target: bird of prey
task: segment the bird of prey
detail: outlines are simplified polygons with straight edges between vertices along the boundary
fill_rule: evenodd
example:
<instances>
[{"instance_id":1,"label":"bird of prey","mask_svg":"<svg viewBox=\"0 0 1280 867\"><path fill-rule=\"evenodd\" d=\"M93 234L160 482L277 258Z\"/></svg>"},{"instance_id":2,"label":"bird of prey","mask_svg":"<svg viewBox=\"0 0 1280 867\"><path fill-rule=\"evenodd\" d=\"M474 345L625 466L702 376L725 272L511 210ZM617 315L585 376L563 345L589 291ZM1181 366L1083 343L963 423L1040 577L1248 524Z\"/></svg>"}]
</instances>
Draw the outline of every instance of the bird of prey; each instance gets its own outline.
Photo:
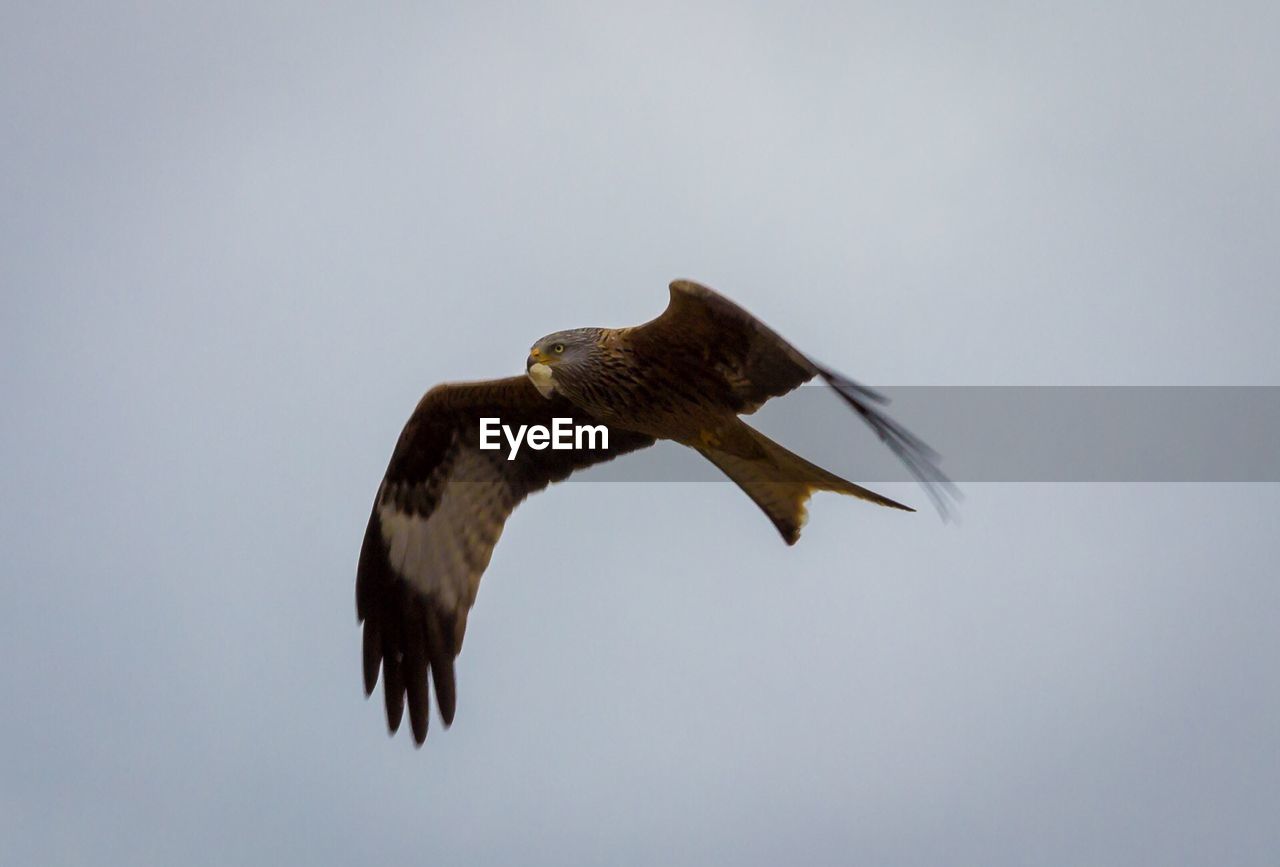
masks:
<instances>
[{"instance_id":1,"label":"bird of prey","mask_svg":"<svg viewBox=\"0 0 1280 867\"><path fill-rule=\"evenodd\" d=\"M356 585L357 614L363 625L363 671L366 694L372 695L381 668L389 730L397 731L407 702L415 742L420 746L428 732L430 678L443 725L451 725L456 705L454 666L478 585L510 512L529 495L586 467L668 439L697 450L730 478L764 511L788 545L797 542L812 491L832 491L909 512L906 506L817 467L753 429L739 417L817 377L827 382L903 461L943 510L950 483L936 466L936 453L880 411L881 395L813 362L743 309L705 286L682 280L671 283L669 307L653 321L630 328L582 328L549 334L531 347L524 375L498 380L435 386L421 399L401 433L374 502L358 561ZM524 449L515 455L480 448L481 418L499 418L505 425L551 425L556 417L608 426L608 449L589 450Z\"/></svg>"}]
</instances>

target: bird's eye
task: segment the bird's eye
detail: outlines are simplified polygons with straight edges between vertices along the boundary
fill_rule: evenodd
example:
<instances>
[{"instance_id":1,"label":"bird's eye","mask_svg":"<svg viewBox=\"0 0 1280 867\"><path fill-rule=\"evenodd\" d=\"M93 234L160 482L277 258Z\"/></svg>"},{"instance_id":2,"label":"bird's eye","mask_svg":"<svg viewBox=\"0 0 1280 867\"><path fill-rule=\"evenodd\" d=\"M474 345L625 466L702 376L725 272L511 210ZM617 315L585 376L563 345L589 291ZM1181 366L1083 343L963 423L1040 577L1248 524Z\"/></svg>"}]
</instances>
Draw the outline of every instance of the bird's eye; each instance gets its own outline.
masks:
<instances>
[{"instance_id":1,"label":"bird's eye","mask_svg":"<svg viewBox=\"0 0 1280 867\"><path fill-rule=\"evenodd\" d=\"M565 346L561 343L557 343L552 347L554 354L560 354L564 352Z\"/></svg>"}]
</instances>

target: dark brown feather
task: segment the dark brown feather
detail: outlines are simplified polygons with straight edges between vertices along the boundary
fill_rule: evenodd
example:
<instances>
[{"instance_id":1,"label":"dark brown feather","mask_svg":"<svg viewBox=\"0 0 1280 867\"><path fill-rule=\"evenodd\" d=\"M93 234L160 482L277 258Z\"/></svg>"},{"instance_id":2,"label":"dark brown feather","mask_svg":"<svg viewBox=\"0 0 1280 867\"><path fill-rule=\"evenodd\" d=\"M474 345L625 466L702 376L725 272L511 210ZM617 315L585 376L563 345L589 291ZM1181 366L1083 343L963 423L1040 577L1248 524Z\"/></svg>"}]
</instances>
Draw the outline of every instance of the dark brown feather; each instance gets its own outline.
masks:
<instances>
[{"instance_id":1,"label":"dark brown feather","mask_svg":"<svg viewBox=\"0 0 1280 867\"><path fill-rule=\"evenodd\" d=\"M365 693L367 697L371 695L377 683L379 670L382 662L381 649L381 637L376 620L366 621L363 634L363 672Z\"/></svg>"},{"instance_id":2,"label":"dark brown feather","mask_svg":"<svg viewBox=\"0 0 1280 867\"><path fill-rule=\"evenodd\" d=\"M383 672L384 676L384 693L386 712L389 731L394 734L398 729L402 719L405 689L401 663L401 653L398 651L387 653L384 646Z\"/></svg>"},{"instance_id":3,"label":"dark brown feather","mask_svg":"<svg viewBox=\"0 0 1280 867\"><path fill-rule=\"evenodd\" d=\"M703 397L718 398L735 413L750 414L771 398L783 395L815 377L821 377L866 422L923 486L944 519L949 516L960 492L937 465L939 454L877 407L889 402L883 395L809 359L753 315L708 287L684 279L670 283L670 301L665 311L649 323L620 332L636 351L673 360L687 381L699 383Z\"/></svg>"},{"instance_id":4,"label":"dark brown feather","mask_svg":"<svg viewBox=\"0 0 1280 867\"><path fill-rule=\"evenodd\" d=\"M809 360L759 320L733 302L706 287L691 281L678 280L670 284L670 301L664 313L650 322L623 332L627 340L648 357L661 357L681 367L683 377L700 385L705 396L709 382L718 386L710 392L736 413L750 414L772 397L781 396L813 378L819 372Z\"/></svg>"},{"instance_id":5,"label":"dark brown feather","mask_svg":"<svg viewBox=\"0 0 1280 867\"><path fill-rule=\"evenodd\" d=\"M415 741L419 744L424 742L427 735L429 712L428 669L424 636L420 619L411 617L405 621L405 682L408 699L411 725Z\"/></svg>"},{"instance_id":6,"label":"dark brown feather","mask_svg":"<svg viewBox=\"0 0 1280 867\"><path fill-rule=\"evenodd\" d=\"M574 471L650 445L653 438L611 428L608 450L588 451L523 449L509 462L505 451L479 451L479 418L498 417L507 425L538 424L550 427L554 417L570 417L578 424L599 424L562 398L544 399L525 376L495 381L441 386L428 391L402 431L368 523L357 568L356 599L358 617L364 625L363 670L366 693L371 693L382 670L388 726L393 733L399 728L407 696L415 743L421 744L427 735L429 710L428 679L434 684L437 706L446 727L453 721L456 709L454 661L460 649L468 609L474 597L474 589L508 513L528 495L569 476ZM466 516L467 539L448 541L453 560L471 586L457 587L458 575L403 574L391 563L379 507L393 507L396 514L427 521L439 510L452 482L469 481L484 487L483 514Z\"/></svg>"},{"instance_id":7,"label":"dark brown feather","mask_svg":"<svg viewBox=\"0 0 1280 867\"><path fill-rule=\"evenodd\" d=\"M445 622L440 611L430 606L424 606L422 624L438 705L443 723L447 727L452 724L456 708L456 689L454 671L454 658L458 652L457 647L446 641L445 635L452 633Z\"/></svg>"}]
</instances>

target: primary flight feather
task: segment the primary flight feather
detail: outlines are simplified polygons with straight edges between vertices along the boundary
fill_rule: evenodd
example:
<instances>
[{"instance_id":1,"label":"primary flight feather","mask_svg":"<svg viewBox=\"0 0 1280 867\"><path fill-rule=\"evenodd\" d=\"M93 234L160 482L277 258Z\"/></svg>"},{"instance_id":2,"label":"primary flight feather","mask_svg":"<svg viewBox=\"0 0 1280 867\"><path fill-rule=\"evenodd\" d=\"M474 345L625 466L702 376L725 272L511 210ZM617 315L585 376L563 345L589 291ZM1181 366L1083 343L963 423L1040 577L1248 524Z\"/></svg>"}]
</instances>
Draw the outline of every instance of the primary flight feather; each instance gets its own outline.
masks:
<instances>
[{"instance_id":1,"label":"primary flight feather","mask_svg":"<svg viewBox=\"0 0 1280 867\"><path fill-rule=\"evenodd\" d=\"M926 487L944 514L952 487L936 465L937 454L878 409L885 398L808 359L753 316L714 291L691 281L674 281L667 310L653 321L629 329L585 328L549 334L530 349L525 375L492 381L435 386L421 399L399 438L374 503L359 557L356 586L357 613L363 625L364 686L371 695L381 670L389 729L397 731L407 702L415 743L422 744L428 732L430 680L444 725L452 724L456 706L454 667L478 585L509 514L525 497L586 467L668 439L696 449L732 479L768 516L788 545L798 541L810 493L819 490L848 494L889 508L912 509L815 466L756 431L738 417L818 376L862 417ZM608 449L580 450L524 449L511 461L505 452L480 449L480 418L500 418L504 424L552 426L554 419L569 417L579 424L607 425Z\"/></svg>"}]
</instances>

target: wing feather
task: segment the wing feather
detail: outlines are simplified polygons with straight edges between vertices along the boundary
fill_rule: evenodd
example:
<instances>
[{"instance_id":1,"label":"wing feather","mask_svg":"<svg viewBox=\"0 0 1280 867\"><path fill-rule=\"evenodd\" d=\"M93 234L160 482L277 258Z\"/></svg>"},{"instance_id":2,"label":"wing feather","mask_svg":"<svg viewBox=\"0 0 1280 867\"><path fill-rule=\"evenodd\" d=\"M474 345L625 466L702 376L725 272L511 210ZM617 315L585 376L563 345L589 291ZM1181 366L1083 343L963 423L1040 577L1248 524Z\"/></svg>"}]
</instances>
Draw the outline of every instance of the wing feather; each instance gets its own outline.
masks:
<instances>
[{"instance_id":1,"label":"wing feather","mask_svg":"<svg viewBox=\"0 0 1280 867\"><path fill-rule=\"evenodd\" d=\"M784 394L819 376L862 418L920 482L943 518L948 517L960 492L938 466L939 454L879 408L889 402L883 395L811 360L753 315L710 288L686 279L670 283L670 300L665 312L650 322L623 332L638 347L691 368L682 373L705 380L707 369L713 372L712 388L708 389L736 413L751 414L770 399ZM700 358L689 351L689 347L699 347Z\"/></svg>"},{"instance_id":2,"label":"wing feather","mask_svg":"<svg viewBox=\"0 0 1280 867\"><path fill-rule=\"evenodd\" d=\"M381 668L389 729L395 733L402 719L406 697L415 743L426 739L429 719L428 681L432 682L442 721L451 725L456 707L454 661L461 648L467 615L509 513L527 496L582 468L652 444L653 438L610 429L609 449L595 451L522 449L511 462L503 451L479 450L479 418L497 417L507 424L550 425L554 417L571 417L578 424L599 424L562 398L544 399L525 376L496 381L438 386L424 396L403 430L374 503L357 567L356 597L358 617L364 625L363 672L366 694L372 694Z\"/></svg>"}]
</instances>

